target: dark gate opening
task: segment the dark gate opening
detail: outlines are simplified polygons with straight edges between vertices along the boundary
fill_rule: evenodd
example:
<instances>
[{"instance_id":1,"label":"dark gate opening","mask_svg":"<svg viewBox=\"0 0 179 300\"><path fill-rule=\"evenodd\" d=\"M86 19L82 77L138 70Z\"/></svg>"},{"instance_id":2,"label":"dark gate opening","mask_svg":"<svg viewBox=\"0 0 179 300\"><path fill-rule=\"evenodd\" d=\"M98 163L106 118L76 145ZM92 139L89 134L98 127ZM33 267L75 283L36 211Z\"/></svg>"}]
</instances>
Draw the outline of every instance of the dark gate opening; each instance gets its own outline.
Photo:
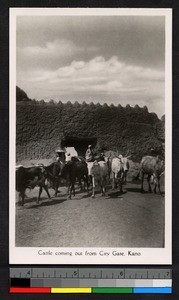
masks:
<instances>
[{"instance_id":1,"label":"dark gate opening","mask_svg":"<svg viewBox=\"0 0 179 300\"><path fill-rule=\"evenodd\" d=\"M88 145L92 145L93 149L96 146L97 142L97 138L95 137L72 137L68 136L70 137L65 137L61 142L61 147L74 147L78 154L78 155L83 156L85 156L86 151L88 147Z\"/></svg>"}]
</instances>

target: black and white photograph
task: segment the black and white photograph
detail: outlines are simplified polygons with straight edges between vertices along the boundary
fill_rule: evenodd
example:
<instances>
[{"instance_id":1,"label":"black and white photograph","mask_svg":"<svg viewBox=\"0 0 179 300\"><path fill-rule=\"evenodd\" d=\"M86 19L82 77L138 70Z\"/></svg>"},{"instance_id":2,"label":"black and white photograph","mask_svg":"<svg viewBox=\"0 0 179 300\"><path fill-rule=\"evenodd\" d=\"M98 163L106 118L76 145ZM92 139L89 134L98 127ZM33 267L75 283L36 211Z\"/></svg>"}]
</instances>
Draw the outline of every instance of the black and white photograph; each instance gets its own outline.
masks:
<instances>
[{"instance_id":1,"label":"black and white photograph","mask_svg":"<svg viewBox=\"0 0 179 300\"><path fill-rule=\"evenodd\" d=\"M172 180L171 176L172 124L172 78L171 74L172 58L171 50L172 40L172 15L170 9L37 9L24 9L12 8L10 12L10 128L10 201L10 263L76 263L135 264L149 263L154 264L171 263L171 234Z\"/></svg>"}]
</instances>

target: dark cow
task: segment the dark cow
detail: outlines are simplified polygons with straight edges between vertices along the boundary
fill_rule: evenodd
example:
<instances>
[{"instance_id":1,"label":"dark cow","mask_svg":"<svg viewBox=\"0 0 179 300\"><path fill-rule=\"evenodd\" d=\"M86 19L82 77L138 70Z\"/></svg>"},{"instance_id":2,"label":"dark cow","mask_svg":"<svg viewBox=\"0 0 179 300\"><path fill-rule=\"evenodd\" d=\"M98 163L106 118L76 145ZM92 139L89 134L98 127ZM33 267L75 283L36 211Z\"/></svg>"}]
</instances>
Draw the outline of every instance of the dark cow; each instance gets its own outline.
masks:
<instances>
[{"instance_id":1,"label":"dark cow","mask_svg":"<svg viewBox=\"0 0 179 300\"><path fill-rule=\"evenodd\" d=\"M66 162L64 166L63 167L61 174L61 177L65 179L68 183L69 198L71 199L71 195L73 191L73 195L75 196L75 186L76 178L77 178L81 186L81 180L85 181L84 182L84 186L86 183L87 189L88 192L88 171L86 162L78 157L73 157L72 156L71 161Z\"/></svg>"},{"instance_id":2,"label":"dark cow","mask_svg":"<svg viewBox=\"0 0 179 300\"><path fill-rule=\"evenodd\" d=\"M139 174L141 173L142 177L141 190L142 193L144 191L143 187L143 183L145 174L149 175L147 177L149 189L147 190L150 192L152 191L150 183L151 179L152 178L153 178L154 186L154 193L156 193L156 188L158 187L159 192L161 195L160 184L160 178L164 173L164 160L159 158L157 155L157 157L151 156L146 156L142 158L141 162L141 166ZM138 176L139 178L139 175Z\"/></svg>"},{"instance_id":3,"label":"dark cow","mask_svg":"<svg viewBox=\"0 0 179 300\"><path fill-rule=\"evenodd\" d=\"M82 181L83 179L84 185L84 190L85 192L85 187L87 188L87 192L89 187L88 178L88 171L87 164L84 158L80 156L81 157L72 157L72 161L75 167L75 173L76 177L78 180L81 190L83 189L82 186L81 180Z\"/></svg>"},{"instance_id":4,"label":"dark cow","mask_svg":"<svg viewBox=\"0 0 179 300\"><path fill-rule=\"evenodd\" d=\"M50 183L52 187L55 191L55 197L57 196L58 190L59 185L61 177L61 172L65 164L60 160L57 161L52 163L48 166L46 166L44 167L46 171L47 175L47 178Z\"/></svg>"},{"instance_id":5,"label":"dark cow","mask_svg":"<svg viewBox=\"0 0 179 300\"><path fill-rule=\"evenodd\" d=\"M32 189L36 186L39 186L39 194L37 199L37 203L39 203L40 196L42 192L43 187L44 188L47 194L49 199L51 198L49 193L48 190L47 186L45 182L46 182L47 175L44 167L36 166L26 168L22 166L20 166L20 167L16 169L16 191L20 192L19 193L19 203L23 203L21 204L24 205L25 191L28 188Z\"/></svg>"},{"instance_id":6,"label":"dark cow","mask_svg":"<svg viewBox=\"0 0 179 300\"><path fill-rule=\"evenodd\" d=\"M82 180L84 181L84 187L87 186L87 191L88 189L88 174L87 165L85 161L82 157L71 157L71 160L70 160L66 162L65 163L60 160L56 162L54 162L48 166L44 167L47 173L47 178L55 192L55 196L57 196L59 184L60 184L61 179L65 179L68 187L69 196L70 200L72 191L75 196L75 186L76 178L77 178L81 188L82 189L81 179Z\"/></svg>"}]
</instances>

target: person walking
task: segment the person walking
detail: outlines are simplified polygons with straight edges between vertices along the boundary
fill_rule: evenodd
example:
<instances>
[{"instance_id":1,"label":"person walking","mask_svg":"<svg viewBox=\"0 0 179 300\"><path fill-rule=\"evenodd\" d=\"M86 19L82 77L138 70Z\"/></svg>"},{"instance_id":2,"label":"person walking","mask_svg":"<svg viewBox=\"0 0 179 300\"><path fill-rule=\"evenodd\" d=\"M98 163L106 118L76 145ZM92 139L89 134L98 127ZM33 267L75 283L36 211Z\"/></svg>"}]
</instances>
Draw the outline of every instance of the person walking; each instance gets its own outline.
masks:
<instances>
[{"instance_id":1,"label":"person walking","mask_svg":"<svg viewBox=\"0 0 179 300\"><path fill-rule=\"evenodd\" d=\"M88 148L85 155L86 162L92 162L94 159L94 154L92 148L92 146L90 145L88 145Z\"/></svg>"}]
</instances>

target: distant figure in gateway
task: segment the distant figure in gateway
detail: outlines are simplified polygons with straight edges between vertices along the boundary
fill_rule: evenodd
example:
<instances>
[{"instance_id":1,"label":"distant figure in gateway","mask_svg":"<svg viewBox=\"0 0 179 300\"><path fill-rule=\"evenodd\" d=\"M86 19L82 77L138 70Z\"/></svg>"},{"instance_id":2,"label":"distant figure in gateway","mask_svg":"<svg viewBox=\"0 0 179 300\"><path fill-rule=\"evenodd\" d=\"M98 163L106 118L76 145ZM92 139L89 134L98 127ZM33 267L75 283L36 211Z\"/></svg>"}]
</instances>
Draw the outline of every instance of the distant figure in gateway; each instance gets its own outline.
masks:
<instances>
[{"instance_id":1,"label":"distant figure in gateway","mask_svg":"<svg viewBox=\"0 0 179 300\"><path fill-rule=\"evenodd\" d=\"M60 148L56 150L56 161L60 161L65 162L65 151L62 149Z\"/></svg>"}]
</instances>

